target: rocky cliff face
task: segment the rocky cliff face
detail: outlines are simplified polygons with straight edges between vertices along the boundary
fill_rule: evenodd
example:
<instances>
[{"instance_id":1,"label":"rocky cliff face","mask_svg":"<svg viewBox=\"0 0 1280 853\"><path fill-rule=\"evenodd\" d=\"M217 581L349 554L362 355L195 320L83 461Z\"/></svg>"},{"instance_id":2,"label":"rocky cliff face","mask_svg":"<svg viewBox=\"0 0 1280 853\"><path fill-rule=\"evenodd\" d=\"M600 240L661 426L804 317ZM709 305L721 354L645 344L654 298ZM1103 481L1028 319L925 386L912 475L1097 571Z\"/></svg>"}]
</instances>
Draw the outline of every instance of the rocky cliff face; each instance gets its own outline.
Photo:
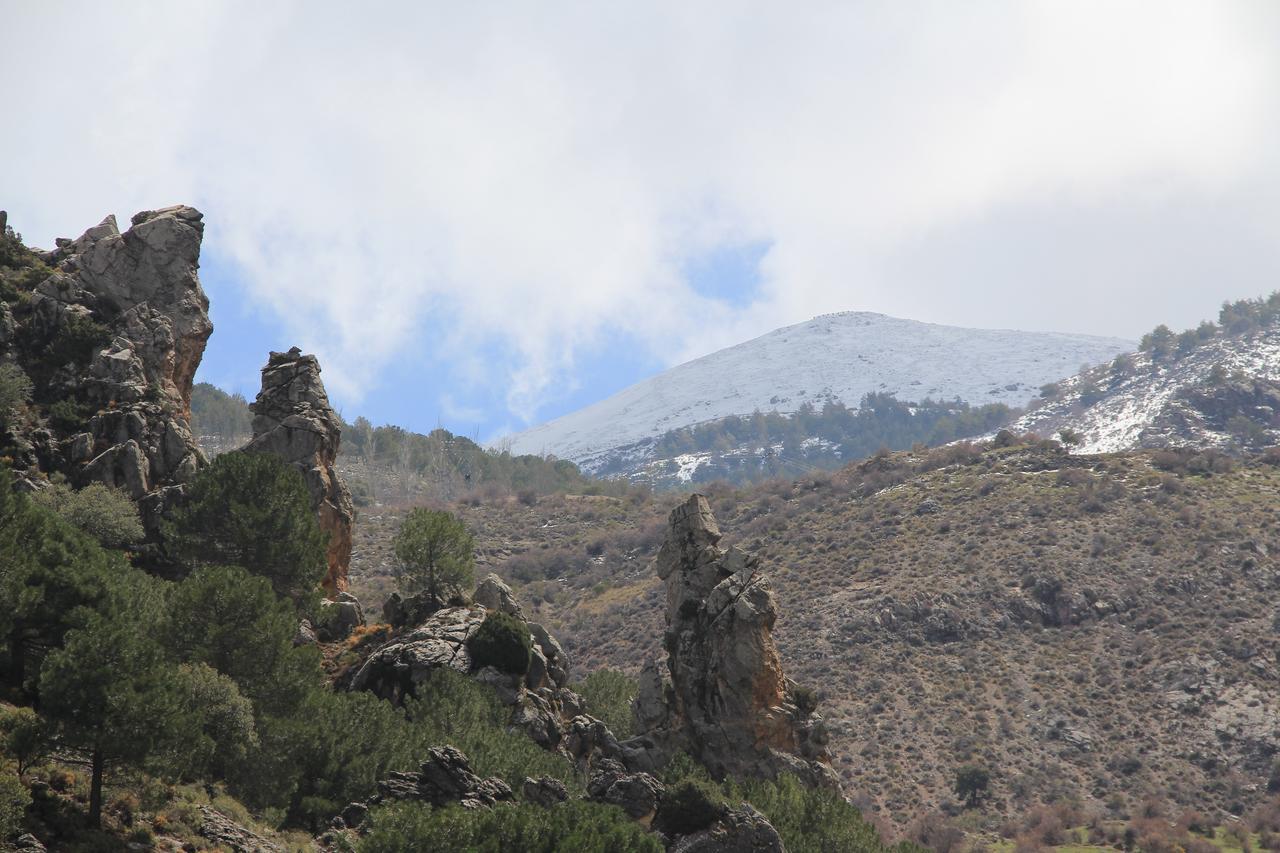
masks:
<instances>
[{"instance_id":1,"label":"rocky cliff face","mask_svg":"<svg viewBox=\"0 0 1280 853\"><path fill-rule=\"evenodd\" d=\"M826 752L827 736L821 718L807 708L799 690L785 678L772 635L777 613L774 598L757 558L737 548L720 549L721 532L705 498L697 494L671 512L667 537L656 559L656 569L666 588L666 674L653 664L645 672L635 708L637 723L656 743L685 749L718 776L774 777L780 772L791 772L812 785L837 786Z\"/></svg>"},{"instance_id":2,"label":"rocky cliff face","mask_svg":"<svg viewBox=\"0 0 1280 853\"><path fill-rule=\"evenodd\" d=\"M335 468L341 437L341 422L331 407L320 376L320 368L316 356L303 354L296 346L286 353L272 352L262 372L262 387L253 405L253 438L244 450L273 453L300 470L311 493L321 527L329 537L327 552L328 569L323 584L326 593L331 596L346 589L352 546L352 531L355 513L351 495Z\"/></svg>"},{"instance_id":3,"label":"rocky cliff face","mask_svg":"<svg viewBox=\"0 0 1280 853\"><path fill-rule=\"evenodd\" d=\"M37 489L46 474L63 473L77 486L96 481L125 489L141 506L147 530L154 532L162 513L205 461L188 427L192 380L212 330L206 297L196 274L203 230L202 213L185 205L137 213L123 234L111 215L77 239L59 239L54 251L37 251L23 275L40 277L29 292L18 287L0 309L0 358L17 364L35 383L34 403L22 417L8 417L4 439L22 481Z\"/></svg>"}]
</instances>

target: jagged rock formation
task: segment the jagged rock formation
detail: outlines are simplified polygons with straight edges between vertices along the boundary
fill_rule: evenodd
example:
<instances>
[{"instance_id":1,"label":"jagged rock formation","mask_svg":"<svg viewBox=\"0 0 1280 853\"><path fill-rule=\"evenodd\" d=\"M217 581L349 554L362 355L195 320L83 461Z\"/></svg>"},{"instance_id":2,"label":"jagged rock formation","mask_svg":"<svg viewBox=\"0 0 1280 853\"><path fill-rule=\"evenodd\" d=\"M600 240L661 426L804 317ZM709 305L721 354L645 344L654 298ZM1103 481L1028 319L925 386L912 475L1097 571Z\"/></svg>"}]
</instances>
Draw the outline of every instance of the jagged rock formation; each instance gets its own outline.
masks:
<instances>
[{"instance_id":1,"label":"jagged rock formation","mask_svg":"<svg viewBox=\"0 0 1280 853\"><path fill-rule=\"evenodd\" d=\"M582 698L569 689L570 659L558 641L539 624L527 623L532 643L530 668L523 676L505 673L488 666L476 670L467 644L491 610L479 603L437 609L414 628L377 648L345 682L346 690L367 690L384 699L400 704L439 668L449 668L472 677L493 689L500 700L511 709L510 725L523 731L543 748L561 752L585 768L601 757L615 759L627 766L650 770L654 762L644 752L647 743L620 743L602 722L587 715ZM489 575L480 584L471 598L497 605L492 609L514 615L522 612L511 591L496 575Z\"/></svg>"},{"instance_id":2,"label":"jagged rock formation","mask_svg":"<svg viewBox=\"0 0 1280 853\"><path fill-rule=\"evenodd\" d=\"M0 356L16 361L36 383L35 406L26 422L11 423L4 438L27 487L38 488L43 474L63 473L77 486L96 481L125 489L140 505L147 530L154 535L163 512L205 461L188 427L192 381L212 329L207 300L196 274L203 231L202 214L191 207L177 206L135 214L123 235L111 215L76 239L58 239L56 249L35 255L53 271L13 305L0 308Z\"/></svg>"},{"instance_id":3,"label":"jagged rock formation","mask_svg":"<svg viewBox=\"0 0 1280 853\"><path fill-rule=\"evenodd\" d=\"M652 665L644 675L635 707L636 723L659 745L687 750L718 777L737 776L775 777L780 772L792 772L809 784L838 787L826 753L827 735L821 717L798 708L795 686L786 679L771 635L778 614L772 593L756 557L736 548L720 549L721 532L704 496L694 495L671 512L666 539L656 558L657 573L666 586L666 635L669 681Z\"/></svg>"},{"instance_id":4,"label":"jagged rock formation","mask_svg":"<svg viewBox=\"0 0 1280 853\"><path fill-rule=\"evenodd\" d=\"M285 353L272 352L262 372L262 388L252 405L254 437L244 450L273 453L301 471L311 493L322 530L328 535L327 568L323 586L330 598L346 589L352 546L352 531L355 513L351 495L335 468L341 437L341 421L331 407L320 376L320 368L316 356L303 354L296 346Z\"/></svg>"}]
</instances>

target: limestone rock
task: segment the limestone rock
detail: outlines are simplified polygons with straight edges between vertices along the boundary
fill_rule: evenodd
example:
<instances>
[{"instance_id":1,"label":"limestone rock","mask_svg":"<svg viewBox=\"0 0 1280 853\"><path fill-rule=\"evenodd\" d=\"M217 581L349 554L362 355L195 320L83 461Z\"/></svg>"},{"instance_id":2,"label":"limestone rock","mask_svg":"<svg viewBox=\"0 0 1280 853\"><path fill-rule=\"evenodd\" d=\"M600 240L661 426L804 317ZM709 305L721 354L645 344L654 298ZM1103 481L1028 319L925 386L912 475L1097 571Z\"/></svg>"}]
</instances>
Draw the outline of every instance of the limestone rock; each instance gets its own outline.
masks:
<instances>
[{"instance_id":1,"label":"limestone rock","mask_svg":"<svg viewBox=\"0 0 1280 853\"><path fill-rule=\"evenodd\" d=\"M346 589L355 513L350 493L334 467L341 440L341 421L331 407L320 376L320 368L316 356L303 354L296 347L285 353L272 352L262 372L262 388L251 407L254 414L252 438L245 451L272 453L301 471L312 497L321 528L329 538L327 549L327 570L323 583L324 589L331 597Z\"/></svg>"},{"instance_id":2,"label":"limestone rock","mask_svg":"<svg viewBox=\"0 0 1280 853\"><path fill-rule=\"evenodd\" d=\"M588 781L588 798L593 801L619 806L632 818L648 826L653 820L664 792L664 785L648 773L628 773L621 763L610 759L603 759Z\"/></svg>"},{"instance_id":3,"label":"limestone rock","mask_svg":"<svg viewBox=\"0 0 1280 853\"><path fill-rule=\"evenodd\" d=\"M349 685L350 690L368 690L383 698L398 702L415 691L416 685L427 679L435 668L448 667L465 674L470 672L472 665L466 642L484 620L485 612L483 606L444 608L436 612L419 627L388 642L374 652L356 672Z\"/></svg>"},{"instance_id":4,"label":"limestone rock","mask_svg":"<svg viewBox=\"0 0 1280 853\"><path fill-rule=\"evenodd\" d=\"M202 836L219 845L237 853L283 853L283 848L262 838L229 818L220 812L207 806L197 806L202 818L202 822L197 831Z\"/></svg>"},{"instance_id":5,"label":"limestone rock","mask_svg":"<svg viewBox=\"0 0 1280 853\"><path fill-rule=\"evenodd\" d=\"M15 469L63 474L77 487L96 481L123 488L139 503L146 530L154 544L164 511L180 496L181 488L206 462L189 429L191 383L212 330L206 297L196 274L203 231L202 215L191 207L175 206L133 217L133 227L121 234L112 216L74 240L63 240L45 259L54 266L53 274L35 286L20 321L7 307L0 313L0 351L6 350L43 383L42 395L78 403L84 412L84 423L56 423L13 441ZM58 343L74 324L76 337L90 347L85 352ZM56 351L64 364L50 363L49 358ZM178 493L159 498L157 493L176 488Z\"/></svg>"},{"instance_id":6,"label":"limestone rock","mask_svg":"<svg viewBox=\"0 0 1280 853\"><path fill-rule=\"evenodd\" d=\"M826 736L820 717L802 712L792 701L771 632L778 616L774 599L757 557L736 548L720 549L721 532L704 496L694 495L671 512L667 537L654 562L665 585L667 602L665 643L670 686L655 669L645 670L634 714L643 731L670 749L685 749L717 776L753 776L772 779L779 771L793 772L809 784L838 788L825 748Z\"/></svg>"},{"instance_id":7,"label":"limestone rock","mask_svg":"<svg viewBox=\"0 0 1280 853\"><path fill-rule=\"evenodd\" d=\"M304 619L300 621L298 629L293 640L293 646L297 647L304 645L316 645L319 641L311 623L309 620Z\"/></svg>"},{"instance_id":8,"label":"limestone rock","mask_svg":"<svg viewBox=\"0 0 1280 853\"><path fill-rule=\"evenodd\" d=\"M358 598L347 592L339 592L335 599L322 601L320 627L318 634L321 639L327 642L345 639L357 628L367 624Z\"/></svg>"},{"instance_id":9,"label":"limestone rock","mask_svg":"<svg viewBox=\"0 0 1280 853\"><path fill-rule=\"evenodd\" d=\"M519 604L509 586L495 574L489 573L477 586L472 597L474 601L490 610L495 610L509 615L523 621L525 617Z\"/></svg>"},{"instance_id":10,"label":"limestone rock","mask_svg":"<svg viewBox=\"0 0 1280 853\"><path fill-rule=\"evenodd\" d=\"M553 777L545 776L535 779L526 777L523 781L521 789L524 801L548 808L567 800L569 795L565 784L560 780Z\"/></svg>"},{"instance_id":11,"label":"limestone rock","mask_svg":"<svg viewBox=\"0 0 1280 853\"><path fill-rule=\"evenodd\" d=\"M482 780L472 772L467 757L453 746L447 746L429 748L427 760L422 763L418 772L393 772L389 778L378 783L378 794L363 806L366 812L373 805L395 800L416 800L438 807L457 803L466 808L487 808L502 802L511 802L515 798L509 786L495 776ZM344 809L344 822L349 811L355 816L360 804L353 804Z\"/></svg>"},{"instance_id":12,"label":"limestone rock","mask_svg":"<svg viewBox=\"0 0 1280 853\"><path fill-rule=\"evenodd\" d=\"M682 837L669 849L671 853L785 853L785 848L779 834L766 818L745 802L740 808L729 811L709 827L698 832Z\"/></svg>"}]
</instances>

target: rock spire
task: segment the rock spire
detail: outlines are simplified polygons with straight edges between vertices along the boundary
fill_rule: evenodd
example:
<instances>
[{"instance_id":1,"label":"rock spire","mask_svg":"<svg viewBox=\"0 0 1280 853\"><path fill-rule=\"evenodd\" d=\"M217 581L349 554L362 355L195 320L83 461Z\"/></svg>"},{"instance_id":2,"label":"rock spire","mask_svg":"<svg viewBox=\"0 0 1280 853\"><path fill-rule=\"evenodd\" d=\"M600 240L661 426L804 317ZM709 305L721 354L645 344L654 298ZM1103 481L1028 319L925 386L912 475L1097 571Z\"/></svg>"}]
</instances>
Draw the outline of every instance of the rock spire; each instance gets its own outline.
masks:
<instances>
[{"instance_id":1,"label":"rock spire","mask_svg":"<svg viewBox=\"0 0 1280 853\"><path fill-rule=\"evenodd\" d=\"M320 367L315 355L305 355L295 347L284 353L272 352L262 372L262 388L251 407L253 414L253 438L243 450L272 453L300 470L311 494L321 527L328 537L326 574L322 585L330 598L347 588L355 513L351 495L335 468L341 437L341 421L330 405L320 374Z\"/></svg>"}]
</instances>

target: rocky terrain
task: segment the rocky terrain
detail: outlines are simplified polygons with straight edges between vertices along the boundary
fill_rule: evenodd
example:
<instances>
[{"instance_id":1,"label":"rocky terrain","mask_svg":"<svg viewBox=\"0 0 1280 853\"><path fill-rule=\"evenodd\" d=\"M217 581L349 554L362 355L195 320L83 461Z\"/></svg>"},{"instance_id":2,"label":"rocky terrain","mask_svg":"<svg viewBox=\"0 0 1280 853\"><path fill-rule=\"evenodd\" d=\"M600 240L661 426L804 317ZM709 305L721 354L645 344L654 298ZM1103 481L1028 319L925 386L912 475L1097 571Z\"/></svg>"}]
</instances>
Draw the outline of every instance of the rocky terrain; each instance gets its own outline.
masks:
<instances>
[{"instance_id":1,"label":"rocky terrain","mask_svg":"<svg viewBox=\"0 0 1280 853\"><path fill-rule=\"evenodd\" d=\"M1120 360L1070 378L1053 389L1043 405L1018 419L1011 427L1015 431L1052 435L1065 428L1078 435L1077 453L1099 453L1143 447L1212 447L1232 451L1256 449L1273 445L1280 439L1280 324L1271 323L1236 335L1224 331L1184 351L1132 353Z\"/></svg>"},{"instance_id":2,"label":"rocky terrain","mask_svg":"<svg viewBox=\"0 0 1280 853\"><path fill-rule=\"evenodd\" d=\"M1133 345L1123 340L1068 334L966 329L917 322L864 312L824 315L682 364L630 387L603 401L500 441L514 453L550 454L576 462L589 474L608 467L633 467L649 458L653 442L668 431L733 415L746 416L756 411L794 413L807 403L819 409L828 401L857 407L865 394L890 393L902 400L961 400L976 406L997 402L1018 408L1032 398L1043 384L1070 376L1084 364L1107 362Z\"/></svg>"},{"instance_id":3,"label":"rocky terrain","mask_svg":"<svg viewBox=\"0 0 1280 853\"><path fill-rule=\"evenodd\" d=\"M1211 454L1148 451L1090 456L1067 454L1059 445L1009 443L984 450L959 447L877 457L837 474L743 490L713 489L708 500L730 537L767 560L781 615L775 633L780 660L797 683L816 689L830 734L830 750L845 793L903 828L928 811L957 809L951 789L957 768L975 762L991 769L993 780L987 815L995 819L1024 813L1038 803L1080 802L1103 818L1124 818L1149 800L1230 815L1249 810L1266 798L1278 736L1274 629L1280 471L1257 456L1239 463ZM610 666L645 679L644 661L662 653L654 629L664 625L667 593L648 568L665 541L661 519L678 502L552 497L531 507L512 502L457 508L477 534L484 560L532 604L532 616L555 631L581 671ZM379 527L394 525L394 512L385 509L357 548L352 581L358 589L379 564Z\"/></svg>"},{"instance_id":4,"label":"rocky terrain","mask_svg":"<svg viewBox=\"0 0 1280 853\"><path fill-rule=\"evenodd\" d=\"M60 239L52 251L31 250L23 260L23 270L5 283L13 298L0 302L0 357L23 372L35 391L24 417L7 417L3 443L29 488L37 488L48 474L62 474L76 486L95 481L124 489L143 509L143 521L153 533L163 512L205 460L188 428L191 383L212 330L207 302L196 273L203 226L201 213L188 206L137 213L123 234L111 215L76 239Z\"/></svg>"},{"instance_id":5,"label":"rocky terrain","mask_svg":"<svg viewBox=\"0 0 1280 853\"><path fill-rule=\"evenodd\" d=\"M149 540L141 546L155 564L164 560L157 547L163 519L183 498L185 485L208 461L190 427L193 380L213 328L197 273L203 229L202 213L185 205L133 215L131 228L120 234L113 215L75 239L59 239L54 250L29 249L3 234L7 273L0 275L0 366L12 403L0 416L4 426L0 446L26 490L43 490L51 478L63 478L76 488L95 482L123 490L138 506ZM341 422L328 403L317 360L296 350L271 354L263 371L263 387L253 406L252 438L244 449L275 454L300 470L310 490L321 526L329 537L325 590L331 595L345 588L354 512L351 496L334 467L340 446Z\"/></svg>"}]
</instances>

